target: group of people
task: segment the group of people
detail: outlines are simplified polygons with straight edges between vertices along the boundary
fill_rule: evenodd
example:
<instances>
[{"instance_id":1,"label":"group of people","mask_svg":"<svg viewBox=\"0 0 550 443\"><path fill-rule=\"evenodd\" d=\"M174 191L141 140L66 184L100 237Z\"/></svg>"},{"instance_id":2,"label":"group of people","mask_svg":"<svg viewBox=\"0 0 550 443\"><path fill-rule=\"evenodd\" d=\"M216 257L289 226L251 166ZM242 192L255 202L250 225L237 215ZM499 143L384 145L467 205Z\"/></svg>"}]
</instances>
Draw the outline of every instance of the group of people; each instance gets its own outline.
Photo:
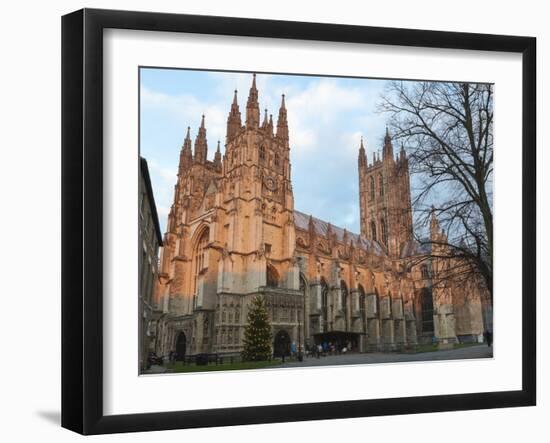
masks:
<instances>
[{"instance_id":1,"label":"group of people","mask_svg":"<svg viewBox=\"0 0 550 443\"><path fill-rule=\"evenodd\" d=\"M322 356L335 355L341 355L351 351L353 346L350 341L344 342L334 342L325 340L322 343L310 345L306 345L306 355L311 356L318 358Z\"/></svg>"}]
</instances>

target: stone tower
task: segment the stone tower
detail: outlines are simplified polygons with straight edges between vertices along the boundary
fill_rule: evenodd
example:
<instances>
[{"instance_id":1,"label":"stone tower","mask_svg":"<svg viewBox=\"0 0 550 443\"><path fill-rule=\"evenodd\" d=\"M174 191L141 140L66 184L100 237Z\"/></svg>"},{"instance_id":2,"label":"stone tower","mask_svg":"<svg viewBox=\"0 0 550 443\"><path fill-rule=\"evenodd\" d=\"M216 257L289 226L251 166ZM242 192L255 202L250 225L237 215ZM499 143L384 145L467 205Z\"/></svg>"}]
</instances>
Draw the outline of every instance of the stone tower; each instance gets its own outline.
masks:
<instances>
[{"instance_id":1,"label":"stone tower","mask_svg":"<svg viewBox=\"0 0 550 443\"><path fill-rule=\"evenodd\" d=\"M247 101L245 125L241 126L239 107L235 96L227 121L227 139L223 167L223 203L226 208L224 237L227 254L223 262L223 291L249 293L267 284L267 271L268 265L286 287L298 286L297 278L291 271L295 237L293 221L294 202L290 176L289 144L287 115L283 96L275 134L272 116L268 117L267 110L261 123L255 74Z\"/></svg>"},{"instance_id":2,"label":"stone tower","mask_svg":"<svg viewBox=\"0 0 550 443\"><path fill-rule=\"evenodd\" d=\"M359 190L361 235L384 246L391 257L399 257L403 247L413 236L410 184L408 158L402 146L398 156L394 158L392 141L387 127L382 150L382 159L374 152L372 164L368 163L363 139L361 139L358 162L359 172Z\"/></svg>"}]
</instances>

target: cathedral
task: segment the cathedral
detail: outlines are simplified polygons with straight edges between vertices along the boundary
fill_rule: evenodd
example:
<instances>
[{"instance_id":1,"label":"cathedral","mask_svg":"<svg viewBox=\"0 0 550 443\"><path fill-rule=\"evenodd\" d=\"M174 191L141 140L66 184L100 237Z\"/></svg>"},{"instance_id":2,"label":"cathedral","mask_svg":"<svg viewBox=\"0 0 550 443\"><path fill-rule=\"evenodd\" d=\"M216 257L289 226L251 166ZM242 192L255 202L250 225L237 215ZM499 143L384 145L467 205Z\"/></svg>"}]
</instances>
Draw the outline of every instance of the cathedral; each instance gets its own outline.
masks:
<instances>
[{"instance_id":1,"label":"cathedral","mask_svg":"<svg viewBox=\"0 0 550 443\"><path fill-rule=\"evenodd\" d=\"M381 154L368 161L362 138L358 150L360 233L354 233L295 209L291 176L290 150L291 145L284 94L281 101L276 124L271 115L261 116L256 78L254 74L243 117L235 94L229 111L224 154L218 145L212 161L207 159L207 133L204 114L193 146L189 127L181 150L173 203L168 216L154 298L160 314L157 321L155 350L162 356L174 349L180 356L202 353L237 355L242 349L248 306L256 295L264 296L272 328L274 354L282 352L293 342L300 347L327 342L342 343L355 352L397 351L411 348L420 343L438 343L442 348L456 343L481 341L489 317L484 291L476 284L449 284L439 287L432 284L434 276L442 265L430 257L430 251L414 241L408 159L403 147L395 154L390 134L386 131ZM445 236L433 215L430 228L431 239L441 239Z\"/></svg>"}]
</instances>

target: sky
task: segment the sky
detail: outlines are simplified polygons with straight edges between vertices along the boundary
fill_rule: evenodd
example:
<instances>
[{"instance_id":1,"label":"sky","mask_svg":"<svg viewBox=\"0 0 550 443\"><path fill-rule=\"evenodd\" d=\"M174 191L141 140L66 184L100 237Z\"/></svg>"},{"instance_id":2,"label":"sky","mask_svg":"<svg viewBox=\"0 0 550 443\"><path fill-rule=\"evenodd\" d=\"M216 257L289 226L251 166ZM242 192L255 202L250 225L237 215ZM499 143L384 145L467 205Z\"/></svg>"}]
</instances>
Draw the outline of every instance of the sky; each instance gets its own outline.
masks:
<instances>
[{"instance_id":1,"label":"sky","mask_svg":"<svg viewBox=\"0 0 550 443\"><path fill-rule=\"evenodd\" d=\"M386 123L385 116L376 112L377 103L385 86L385 80L340 78L257 73L257 83L262 119L265 107L273 117L275 126L281 99L281 94L285 94L288 119L295 209L356 233L360 232L357 158L362 135L370 163L374 151L381 152ZM172 203L180 150L189 125L193 142L204 113L207 132L208 158L212 160L218 139L224 151L226 122L235 89L238 89L238 101L243 122L246 114L246 103L252 79L251 73L212 72L176 69L140 68L140 151L148 163L162 231L166 228L166 219Z\"/></svg>"}]
</instances>

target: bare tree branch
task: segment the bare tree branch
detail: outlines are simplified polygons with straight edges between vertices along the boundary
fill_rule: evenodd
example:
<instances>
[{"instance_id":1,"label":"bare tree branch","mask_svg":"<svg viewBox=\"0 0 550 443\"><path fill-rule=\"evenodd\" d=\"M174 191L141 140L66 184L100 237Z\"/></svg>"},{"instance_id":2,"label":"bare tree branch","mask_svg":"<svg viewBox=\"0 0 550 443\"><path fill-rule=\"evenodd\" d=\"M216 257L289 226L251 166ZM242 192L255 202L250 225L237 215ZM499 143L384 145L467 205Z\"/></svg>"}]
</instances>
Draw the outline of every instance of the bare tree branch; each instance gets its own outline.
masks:
<instances>
[{"instance_id":1,"label":"bare tree branch","mask_svg":"<svg viewBox=\"0 0 550 443\"><path fill-rule=\"evenodd\" d=\"M416 231L421 233L416 240L426 251L433 251L413 259L419 261L437 258L448 262L443 273L437 278L482 278L492 298L493 207L492 201L493 147L493 86L488 84L392 81L380 100L379 110L387 114L394 139L402 141L406 147L414 183L413 202ZM426 239L431 215L436 216L445 234L443 242Z\"/></svg>"}]
</instances>

